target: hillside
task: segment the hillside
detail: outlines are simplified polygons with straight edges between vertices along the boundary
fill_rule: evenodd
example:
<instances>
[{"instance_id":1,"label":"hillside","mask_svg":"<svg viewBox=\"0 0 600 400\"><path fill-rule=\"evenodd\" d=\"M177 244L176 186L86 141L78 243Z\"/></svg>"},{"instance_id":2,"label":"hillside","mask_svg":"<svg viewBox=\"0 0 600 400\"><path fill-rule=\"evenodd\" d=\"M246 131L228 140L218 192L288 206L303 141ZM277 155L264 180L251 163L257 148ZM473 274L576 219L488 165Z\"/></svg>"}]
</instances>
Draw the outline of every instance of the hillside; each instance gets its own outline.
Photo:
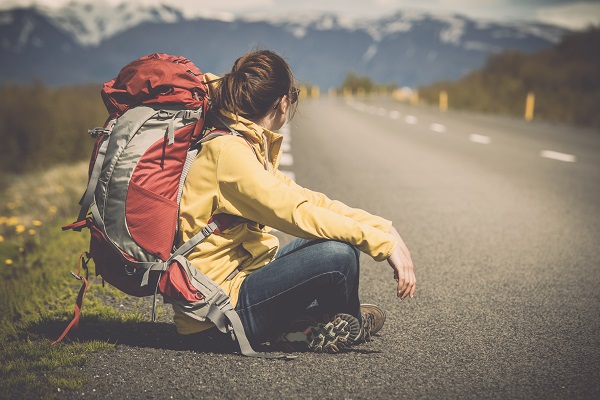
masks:
<instances>
[{"instance_id":1,"label":"hillside","mask_svg":"<svg viewBox=\"0 0 600 400\"><path fill-rule=\"evenodd\" d=\"M596 128L600 128L600 65L600 26L581 32L568 34L556 45L529 55L519 51L507 51L489 58L483 69L471 73L458 81L444 81L419 88L421 99L435 105L440 92L445 90L448 94L450 108L522 116L524 112L526 95L530 92L535 93L535 118L548 121L568 123Z\"/></svg>"}]
</instances>

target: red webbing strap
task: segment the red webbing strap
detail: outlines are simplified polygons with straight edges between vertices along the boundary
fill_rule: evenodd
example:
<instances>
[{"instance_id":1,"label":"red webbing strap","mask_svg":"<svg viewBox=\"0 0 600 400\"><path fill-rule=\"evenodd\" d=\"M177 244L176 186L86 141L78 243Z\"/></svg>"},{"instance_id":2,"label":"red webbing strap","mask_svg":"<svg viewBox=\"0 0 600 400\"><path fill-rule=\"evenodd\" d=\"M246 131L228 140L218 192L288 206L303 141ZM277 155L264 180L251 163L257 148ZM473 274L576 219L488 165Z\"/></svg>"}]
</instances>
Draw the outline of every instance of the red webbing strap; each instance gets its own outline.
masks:
<instances>
[{"instance_id":1,"label":"red webbing strap","mask_svg":"<svg viewBox=\"0 0 600 400\"><path fill-rule=\"evenodd\" d=\"M213 233L219 233L233 225L236 221L241 218L230 214L215 214L209 219L208 223L214 222L217 226Z\"/></svg>"},{"instance_id":2,"label":"red webbing strap","mask_svg":"<svg viewBox=\"0 0 600 400\"><path fill-rule=\"evenodd\" d=\"M90 255L88 252L84 252L80 257L78 265L78 270L77 274L70 272L76 278L83 281L83 282L78 294L74 310L74 316L72 320L66 328L58 339L51 344L54 345L62 340L68 333L72 328L76 330L78 327L81 311L83 300L88 288L89 283L87 278L88 272L87 264L90 259ZM86 275L85 277L81 275L81 271L82 267L86 271Z\"/></svg>"},{"instance_id":3,"label":"red webbing strap","mask_svg":"<svg viewBox=\"0 0 600 400\"><path fill-rule=\"evenodd\" d=\"M80 231L84 228L91 226L92 223L91 218L86 218L86 219L74 222L70 224L63 226L62 229L63 231L68 230Z\"/></svg>"}]
</instances>

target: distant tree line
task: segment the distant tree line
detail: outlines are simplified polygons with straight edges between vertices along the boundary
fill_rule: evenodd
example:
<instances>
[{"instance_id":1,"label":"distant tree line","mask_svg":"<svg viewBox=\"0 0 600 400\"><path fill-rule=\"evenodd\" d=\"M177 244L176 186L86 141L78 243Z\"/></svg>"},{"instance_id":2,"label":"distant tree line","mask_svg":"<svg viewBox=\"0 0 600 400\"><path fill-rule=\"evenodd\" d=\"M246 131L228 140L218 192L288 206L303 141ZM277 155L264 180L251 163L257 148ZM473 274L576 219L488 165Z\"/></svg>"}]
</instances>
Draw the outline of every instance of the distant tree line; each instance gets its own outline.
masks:
<instances>
[{"instance_id":1,"label":"distant tree line","mask_svg":"<svg viewBox=\"0 0 600 400\"><path fill-rule=\"evenodd\" d=\"M86 134L88 129L102 125L108 115L101 100L100 91L101 85L90 85L71 87L51 88L38 81L28 85L8 85L0 87L0 173L20 173L45 168L54 164L65 163L89 158L94 141Z\"/></svg>"},{"instance_id":2,"label":"distant tree line","mask_svg":"<svg viewBox=\"0 0 600 400\"><path fill-rule=\"evenodd\" d=\"M340 88L340 92L348 91L353 94L362 93L368 94L372 93L376 93L383 89L389 91L396 89L397 85L393 83L385 84L378 84L372 80L369 76L365 76L359 75L354 72L349 72L342 83Z\"/></svg>"},{"instance_id":3,"label":"distant tree line","mask_svg":"<svg viewBox=\"0 0 600 400\"><path fill-rule=\"evenodd\" d=\"M469 74L455 82L440 82L419 88L420 100L437 105L440 91L445 91L448 95L450 109L462 109L518 116L523 116L527 94L531 92L535 94L535 119L568 123L596 128L600 128L600 50L600 27L592 27L585 31L569 34L557 45L533 54L527 54L516 51L507 51L490 57L484 68Z\"/></svg>"}]
</instances>

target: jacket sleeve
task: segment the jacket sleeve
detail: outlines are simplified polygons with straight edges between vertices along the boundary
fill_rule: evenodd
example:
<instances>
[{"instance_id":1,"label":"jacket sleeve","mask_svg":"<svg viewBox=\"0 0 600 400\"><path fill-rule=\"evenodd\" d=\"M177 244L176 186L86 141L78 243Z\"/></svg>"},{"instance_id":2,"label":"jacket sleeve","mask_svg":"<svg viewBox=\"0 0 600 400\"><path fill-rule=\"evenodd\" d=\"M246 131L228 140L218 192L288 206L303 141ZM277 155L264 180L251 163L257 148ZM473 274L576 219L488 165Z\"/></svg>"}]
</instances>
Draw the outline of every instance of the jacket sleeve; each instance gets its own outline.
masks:
<instances>
[{"instance_id":1,"label":"jacket sleeve","mask_svg":"<svg viewBox=\"0 0 600 400\"><path fill-rule=\"evenodd\" d=\"M386 260L391 254L396 244L395 238L389 233L370 225L317 204L313 204L301 191L296 190L271 172L265 171L245 142L237 137L225 141L218 157L217 176L219 187L219 211L243 217L298 237L309 239L330 239L350 243L378 261Z\"/></svg>"},{"instance_id":2,"label":"jacket sleeve","mask_svg":"<svg viewBox=\"0 0 600 400\"><path fill-rule=\"evenodd\" d=\"M288 186L304 195L309 202L319 207L326 208L341 215L349 217L361 223L368 224L385 232L390 232L392 226L392 222L378 216L369 213L361 209L350 207L340 201L332 200L322 193L310 190L299 185L280 171L276 170L276 175L279 179L283 180Z\"/></svg>"}]
</instances>

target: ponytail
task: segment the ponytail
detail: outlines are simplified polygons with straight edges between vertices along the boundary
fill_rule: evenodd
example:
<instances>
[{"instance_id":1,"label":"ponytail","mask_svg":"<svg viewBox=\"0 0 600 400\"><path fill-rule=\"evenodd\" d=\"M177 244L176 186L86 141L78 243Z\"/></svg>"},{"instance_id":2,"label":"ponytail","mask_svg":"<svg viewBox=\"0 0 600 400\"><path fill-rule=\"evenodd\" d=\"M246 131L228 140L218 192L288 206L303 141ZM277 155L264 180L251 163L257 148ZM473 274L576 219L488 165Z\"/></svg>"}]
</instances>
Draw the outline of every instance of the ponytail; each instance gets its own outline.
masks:
<instances>
[{"instance_id":1,"label":"ponytail","mask_svg":"<svg viewBox=\"0 0 600 400\"><path fill-rule=\"evenodd\" d=\"M253 120L262 118L271 110L278 99L289 93L294 83L294 77L290 67L284 59L272 51L262 50L246 54L236 60L230 72L223 75L219 80L218 85L211 86L211 107L226 110L238 116ZM214 81L207 84L217 83Z\"/></svg>"}]
</instances>

